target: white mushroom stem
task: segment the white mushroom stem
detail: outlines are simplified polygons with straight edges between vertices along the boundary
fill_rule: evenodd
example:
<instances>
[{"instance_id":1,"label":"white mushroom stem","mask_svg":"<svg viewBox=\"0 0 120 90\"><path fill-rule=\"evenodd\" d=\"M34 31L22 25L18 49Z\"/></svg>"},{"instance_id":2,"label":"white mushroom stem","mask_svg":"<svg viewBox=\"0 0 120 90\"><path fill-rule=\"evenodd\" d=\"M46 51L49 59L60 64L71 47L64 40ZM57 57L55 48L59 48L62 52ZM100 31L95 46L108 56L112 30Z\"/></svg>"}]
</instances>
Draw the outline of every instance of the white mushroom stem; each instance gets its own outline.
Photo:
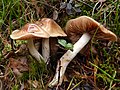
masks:
<instances>
[{"instance_id":1,"label":"white mushroom stem","mask_svg":"<svg viewBox=\"0 0 120 90\"><path fill-rule=\"evenodd\" d=\"M28 42L28 48L30 53L37 61L41 62L42 60L45 61L45 60L42 56L37 50L34 45L33 40L34 39L29 39Z\"/></svg>"},{"instance_id":2,"label":"white mushroom stem","mask_svg":"<svg viewBox=\"0 0 120 90\"><path fill-rule=\"evenodd\" d=\"M42 39L42 54L45 59L45 62L47 62L49 58L50 54L49 39L50 38L44 38L46 39Z\"/></svg>"},{"instance_id":3,"label":"white mushroom stem","mask_svg":"<svg viewBox=\"0 0 120 90\"><path fill-rule=\"evenodd\" d=\"M56 69L56 73L53 79L49 84L49 88L50 87L57 85L61 85L61 82L62 84L64 74L67 67L70 62L77 54L89 41L91 38L89 34L88 33L84 33L82 36L74 45L73 51L69 50L60 58L60 61L59 61Z\"/></svg>"}]
</instances>

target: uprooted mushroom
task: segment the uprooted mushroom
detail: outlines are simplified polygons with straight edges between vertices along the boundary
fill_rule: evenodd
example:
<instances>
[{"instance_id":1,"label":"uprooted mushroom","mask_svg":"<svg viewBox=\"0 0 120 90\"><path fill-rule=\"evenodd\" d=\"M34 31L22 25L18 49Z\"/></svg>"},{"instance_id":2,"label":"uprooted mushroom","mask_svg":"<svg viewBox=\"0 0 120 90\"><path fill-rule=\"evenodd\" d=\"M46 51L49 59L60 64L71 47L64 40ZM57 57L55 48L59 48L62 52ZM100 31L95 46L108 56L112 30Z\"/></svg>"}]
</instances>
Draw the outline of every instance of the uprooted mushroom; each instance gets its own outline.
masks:
<instances>
[{"instance_id":1,"label":"uprooted mushroom","mask_svg":"<svg viewBox=\"0 0 120 90\"><path fill-rule=\"evenodd\" d=\"M47 38L51 37L50 36L47 32L42 29L37 25L32 23L27 23L26 25L21 28L21 30L17 30L13 31L11 35L9 36L13 39L18 40L27 40L28 41L27 44L30 54L37 60L40 62L41 62L41 60L47 61L43 58L43 57L36 49L33 42L34 39Z\"/></svg>"},{"instance_id":2,"label":"uprooted mushroom","mask_svg":"<svg viewBox=\"0 0 120 90\"><path fill-rule=\"evenodd\" d=\"M80 16L82 17L77 17L79 18L69 20L66 25L66 32L69 38L73 43L74 44L73 51L69 50L60 58L60 61L59 61L57 66L55 75L53 79L49 84L49 88L50 87L54 86L58 84L60 85L62 83L64 74L67 67L70 62L77 54L92 38L100 40L106 40L113 41L117 41L117 36L112 32L108 30L102 25L93 19L87 16Z\"/></svg>"}]
</instances>

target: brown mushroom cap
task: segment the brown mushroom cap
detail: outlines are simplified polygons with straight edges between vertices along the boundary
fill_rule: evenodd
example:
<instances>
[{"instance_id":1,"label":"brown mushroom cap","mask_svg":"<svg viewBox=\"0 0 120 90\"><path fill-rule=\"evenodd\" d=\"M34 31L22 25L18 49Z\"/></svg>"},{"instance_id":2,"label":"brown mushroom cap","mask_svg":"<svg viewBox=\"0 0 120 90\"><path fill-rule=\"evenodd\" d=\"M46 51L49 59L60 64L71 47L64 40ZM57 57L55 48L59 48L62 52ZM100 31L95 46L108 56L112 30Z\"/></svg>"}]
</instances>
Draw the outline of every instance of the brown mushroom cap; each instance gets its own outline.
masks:
<instances>
[{"instance_id":1,"label":"brown mushroom cap","mask_svg":"<svg viewBox=\"0 0 120 90\"><path fill-rule=\"evenodd\" d=\"M65 36L67 36L59 25L53 20L49 18L45 18L41 19L41 20L36 22L36 24L40 25L38 26L40 27L46 31L51 37Z\"/></svg>"},{"instance_id":2,"label":"brown mushroom cap","mask_svg":"<svg viewBox=\"0 0 120 90\"><path fill-rule=\"evenodd\" d=\"M74 43L83 35L81 34L88 33L91 35L91 38L94 34L96 36L93 38L100 40L108 40L115 41L117 40L117 36L112 32L108 30L102 25L93 19L87 16L82 16L75 19L72 19L67 22L66 26L65 30L66 28L66 32L71 41Z\"/></svg>"},{"instance_id":3,"label":"brown mushroom cap","mask_svg":"<svg viewBox=\"0 0 120 90\"><path fill-rule=\"evenodd\" d=\"M13 39L22 40L24 40L32 38L49 38L50 36L47 32L40 28L39 27L38 25L34 24L30 23L32 24L27 23L26 25L21 28L21 30L17 30L13 31L11 35L9 36Z\"/></svg>"}]
</instances>

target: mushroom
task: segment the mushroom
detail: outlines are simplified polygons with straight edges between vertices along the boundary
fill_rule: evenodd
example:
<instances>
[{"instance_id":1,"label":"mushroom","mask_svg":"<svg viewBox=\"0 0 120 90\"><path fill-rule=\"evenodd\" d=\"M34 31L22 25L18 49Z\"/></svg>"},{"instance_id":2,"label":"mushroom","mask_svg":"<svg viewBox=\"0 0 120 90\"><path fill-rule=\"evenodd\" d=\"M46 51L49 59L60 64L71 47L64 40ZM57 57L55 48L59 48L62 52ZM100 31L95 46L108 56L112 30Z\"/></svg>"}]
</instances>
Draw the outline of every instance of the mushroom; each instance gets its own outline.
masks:
<instances>
[{"instance_id":1,"label":"mushroom","mask_svg":"<svg viewBox=\"0 0 120 90\"><path fill-rule=\"evenodd\" d=\"M42 29L37 25L32 23L27 23L26 25L21 28L21 30L17 30L13 31L11 35L9 36L13 39L18 40L27 40L28 41L27 44L30 54L34 57L36 57L34 58L40 62L42 61L40 60L45 60L46 61L42 56L36 49L33 42L33 39L44 38L49 38L50 37L48 33Z\"/></svg>"},{"instance_id":2,"label":"mushroom","mask_svg":"<svg viewBox=\"0 0 120 90\"><path fill-rule=\"evenodd\" d=\"M117 41L117 36L112 32L108 30L102 25L93 19L87 16L80 16L82 17L77 17L79 18L69 20L66 25L66 32L69 38L72 42L74 44L73 51L69 50L61 57L59 62L58 63L56 70L56 73L53 79L49 84L49 88L50 87L54 86L58 84L61 85L61 82L62 84L64 74L67 67L70 62L77 54L89 41L89 40L93 38L93 39L104 40ZM59 80L58 78L59 76Z\"/></svg>"},{"instance_id":3,"label":"mushroom","mask_svg":"<svg viewBox=\"0 0 120 90\"><path fill-rule=\"evenodd\" d=\"M62 37L67 36L59 25L53 20L49 18L44 18L36 22L37 26L38 24L39 26L40 27L50 35L50 37ZM49 39L50 38L43 38L42 41L42 54L46 61L47 59L48 61L50 54L49 40Z\"/></svg>"}]
</instances>

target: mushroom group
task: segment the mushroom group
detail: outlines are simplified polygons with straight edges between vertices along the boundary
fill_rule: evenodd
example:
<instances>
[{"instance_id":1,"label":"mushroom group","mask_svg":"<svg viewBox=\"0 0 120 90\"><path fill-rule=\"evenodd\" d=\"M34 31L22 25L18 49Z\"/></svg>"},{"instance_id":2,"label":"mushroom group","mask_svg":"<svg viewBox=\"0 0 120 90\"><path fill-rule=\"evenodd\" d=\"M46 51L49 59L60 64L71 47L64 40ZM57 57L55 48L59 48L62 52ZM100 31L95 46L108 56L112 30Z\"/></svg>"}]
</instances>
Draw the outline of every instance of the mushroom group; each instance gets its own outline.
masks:
<instances>
[{"instance_id":1,"label":"mushroom group","mask_svg":"<svg viewBox=\"0 0 120 90\"><path fill-rule=\"evenodd\" d=\"M26 40L29 42L27 43L30 54L37 60L38 60L40 63L42 59L45 62L47 62L47 60L49 57L50 50L49 47L49 38L51 37L66 36L67 36L58 24L53 20L49 18L44 18L40 20L35 22L34 24L32 23L28 23L24 26L20 29L22 30L17 30L13 31L11 35L9 36L13 39L20 40ZM33 40L34 39L42 39L42 55L37 51L34 45Z\"/></svg>"},{"instance_id":2,"label":"mushroom group","mask_svg":"<svg viewBox=\"0 0 120 90\"><path fill-rule=\"evenodd\" d=\"M84 47L92 38L96 40L99 39L97 40L102 40L117 41L117 36L112 32L108 30L102 25L93 19L87 16L82 16L78 17L79 18L69 20L66 25L65 30L68 37L72 42L74 44L73 47L73 51L69 50L61 57L59 62L58 62L55 75L53 79L49 84L50 87L54 86L58 84L60 85L62 83L64 74L67 67L71 60L76 56L78 52L80 52L81 49L84 48Z\"/></svg>"},{"instance_id":3,"label":"mushroom group","mask_svg":"<svg viewBox=\"0 0 120 90\"><path fill-rule=\"evenodd\" d=\"M58 84L60 85L62 83L64 74L67 67L70 62L81 50L82 49L86 46L91 39L98 40L102 40L117 41L117 36L112 32L108 30L102 25L93 19L87 16L80 16L80 17L73 19L69 20L67 23L65 28L66 34L64 32L58 24L53 20L49 18L44 18L40 20L35 22L36 23L29 23L22 27L21 30L17 30L13 31L11 35L9 36L13 39L20 40L28 40L28 48L30 52L31 55L37 60L41 62L41 60L44 60L44 62L48 62L47 61L50 56L48 55L50 54L49 39L51 37L68 36L68 37L74 45L73 46L73 50L69 50L61 57L59 62L58 62L55 75L53 79L49 84L49 88L50 87L54 86ZM34 45L33 40L34 39L38 39L41 38L42 40L42 55L37 51Z\"/></svg>"}]
</instances>

